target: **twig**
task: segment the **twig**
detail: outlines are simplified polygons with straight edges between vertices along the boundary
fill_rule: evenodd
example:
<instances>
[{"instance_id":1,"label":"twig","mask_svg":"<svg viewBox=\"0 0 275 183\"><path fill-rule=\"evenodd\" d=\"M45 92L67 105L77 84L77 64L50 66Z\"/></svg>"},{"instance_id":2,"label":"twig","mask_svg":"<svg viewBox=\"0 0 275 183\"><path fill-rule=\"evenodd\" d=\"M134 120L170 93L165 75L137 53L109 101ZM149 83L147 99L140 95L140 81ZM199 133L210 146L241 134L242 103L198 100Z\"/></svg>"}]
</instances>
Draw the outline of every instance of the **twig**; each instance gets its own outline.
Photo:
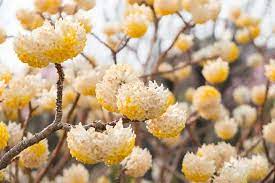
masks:
<instances>
[{"instance_id":1,"label":"twig","mask_svg":"<svg viewBox=\"0 0 275 183\"><path fill-rule=\"evenodd\" d=\"M87 55L82 52L82 53L79 54L84 57L93 67L96 67L96 65L93 60L88 57Z\"/></svg>"},{"instance_id":2,"label":"twig","mask_svg":"<svg viewBox=\"0 0 275 183\"><path fill-rule=\"evenodd\" d=\"M275 171L275 167L273 167L266 176L260 183L265 183L270 177L274 172Z\"/></svg>"},{"instance_id":3,"label":"twig","mask_svg":"<svg viewBox=\"0 0 275 183\"><path fill-rule=\"evenodd\" d=\"M40 132L35 134L31 138L23 140L12 148L7 152L6 152L0 160L0 170L6 168L13 158L15 157L21 152L28 147L33 145L46 138L52 133L56 131L62 127L61 122L60 124L62 117L62 95L63 91L64 73L61 65L59 64L55 64L55 65L59 78L56 85L57 85L57 91L56 106L56 110L55 117L54 121Z\"/></svg>"},{"instance_id":4,"label":"twig","mask_svg":"<svg viewBox=\"0 0 275 183\"><path fill-rule=\"evenodd\" d=\"M28 115L25 120L23 124L23 137L26 136L27 130L27 128L33 113L38 107L39 106L37 106L33 108L31 102L29 102L28 107L29 110Z\"/></svg>"},{"instance_id":5,"label":"twig","mask_svg":"<svg viewBox=\"0 0 275 183\"><path fill-rule=\"evenodd\" d=\"M39 183L43 178L49 170L53 162L56 158L62 148L67 136L67 132L65 130L57 145L53 151L48 161L46 166L40 171L39 172L35 180L35 183ZM71 108L70 109L66 118L66 122L69 123L74 110L75 110L76 107L80 97L80 95L78 92L77 95L75 99Z\"/></svg>"}]
</instances>

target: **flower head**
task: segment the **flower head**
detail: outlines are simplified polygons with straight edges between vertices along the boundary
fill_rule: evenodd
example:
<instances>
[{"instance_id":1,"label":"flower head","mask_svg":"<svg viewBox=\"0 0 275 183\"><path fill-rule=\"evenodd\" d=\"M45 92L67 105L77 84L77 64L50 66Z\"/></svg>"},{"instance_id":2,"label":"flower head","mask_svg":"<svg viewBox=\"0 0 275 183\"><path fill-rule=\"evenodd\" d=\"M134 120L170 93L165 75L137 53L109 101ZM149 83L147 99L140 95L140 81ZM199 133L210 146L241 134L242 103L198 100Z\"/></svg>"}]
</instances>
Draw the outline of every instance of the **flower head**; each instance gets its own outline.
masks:
<instances>
[{"instance_id":1,"label":"flower head","mask_svg":"<svg viewBox=\"0 0 275 183\"><path fill-rule=\"evenodd\" d=\"M241 105L233 110L233 114L234 118L238 124L242 127L246 127L244 128L251 127L255 122L257 117L257 113L256 109L248 105L244 105L246 104L242 105Z\"/></svg>"},{"instance_id":2,"label":"flower head","mask_svg":"<svg viewBox=\"0 0 275 183\"><path fill-rule=\"evenodd\" d=\"M0 151L1 151L8 145L8 141L10 137L10 135L8 129L8 127L4 124L6 123L0 122Z\"/></svg>"},{"instance_id":3,"label":"flower head","mask_svg":"<svg viewBox=\"0 0 275 183\"><path fill-rule=\"evenodd\" d=\"M137 120L141 121L147 119L152 119L157 117L163 114L166 110L169 105L169 101L168 99L169 95L169 91L162 86L158 86L157 82L152 82L150 81L148 86L146 86L140 81L134 82L127 84L122 85L118 91L117 98L117 104L119 112L127 117L132 120Z\"/></svg>"},{"instance_id":4,"label":"flower head","mask_svg":"<svg viewBox=\"0 0 275 183\"><path fill-rule=\"evenodd\" d=\"M142 149L139 147L135 147L132 151L130 155L125 158L121 163L123 166L127 175L134 177L141 177L151 168L152 164L152 156L148 150L146 149Z\"/></svg>"},{"instance_id":5,"label":"flower head","mask_svg":"<svg viewBox=\"0 0 275 183\"><path fill-rule=\"evenodd\" d=\"M139 38L143 36L147 31L148 27L148 23L145 15L133 14L133 15L131 14L126 17L123 23L123 29L125 34L132 38Z\"/></svg>"},{"instance_id":6,"label":"flower head","mask_svg":"<svg viewBox=\"0 0 275 183\"><path fill-rule=\"evenodd\" d=\"M172 14L177 12L180 8L180 1L178 0L154 0L154 8L157 14L161 16Z\"/></svg>"},{"instance_id":7,"label":"flower head","mask_svg":"<svg viewBox=\"0 0 275 183\"><path fill-rule=\"evenodd\" d=\"M117 105L117 100L116 96L119 88L124 84L125 84L139 80L138 77L138 73L134 71L130 65L113 65L106 71L102 81L96 84L96 97L98 101L102 106L102 107L111 112L118 112Z\"/></svg>"},{"instance_id":8,"label":"flower head","mask_svg":"<svg viewBox=\"0 0 275 183\"><path fill-rule=\"evenodd\" d=\"M207 182L211 177L214 173L216 168L215 167L214 161L205 159L205 158L197 156L192 153L188 153L186 154L185 155L182 164L182 171L187 179L190 181L199 182Z\"/></svg>"},{"instance_id":9,"label":"flower head","mask_svg":"<svg viewBox=\"0 0 275 183\"><path fill-rule=\"evenodd\" d=\"M268 81L275 82L275 60L273 59L271 59L268 65L265 66L265 76L270 80Z\"/></svg>"},{"instance_id":10,"label":"flower head","mask_svg":"<svg viewBox=\"0 0 275 183\"><path fill-rule=\"evenodd\" d=\"M15 39L14 48L19 58L22 62L26 63L31 66L36 67L43 67L47 66L50 62L55 63L60 63L65 61L76 56L84 49L86 41L86 36L84 28L77 22L74 22L68 19L63 19L56 22L54 27L48 23L46 23L42 26L32 31L30 35L21 35Z\"/></svg>"},{"instance_id":11,"label":"flower head","mask_svg":"<svg viewBox=\"0 0 275 183\"><path fill-rule=\"evenodd\" d=\"M0 28L0 44L4 43L6 39L6 34L5 30L1 27Z\"/></svg>"},{"instance_id":12,"label":"flower head","mask_svg":"<svg viewBox=\"0 0 275 183\"><path fill-rule=\"evenodd\" d=\"M23 135L23 130L20 125L21 124L19 124L15 122L9 122L8 125L8 131L10 135L13 138L9 138L9 139L8 143L9 147L13 147L14 146L22 139Z\"/></svg>"},{"instance_id":13,"label":"flower head","mask_svg":"<svg viewBox=\"0 0 275 183\"><path fill-rule=\"evenodd\" d=\"M233 118L229 119L230 118L226 118L223 120L219 121L215 123L215 132L219 138L224 139L222 140L227 140L233 138L236 133L237 133L238 127L237 123L235 122Z\"/></svg>"},{"instance_id":14,"label":"flower head","mask_svg":"<svg viewBox=\"0 0 275 183\"><path fill-rule=\"evenodd\" d=\"M204 77L209 83L214 84L218 84L224 82L227 78L229 74L229 66L227 62L225 62L221 59L216 59L218 60L208 62L206 65L204 65L202 73Z\"/></svg>"},{"instance_id":15,"label":"flower head","mask_svg":"<svg viewBox=\"0 0 275 183\"><path fill-rule=\"evenodd\" d=\"M274 143L275 145L275 137L274 139L275 135L274 131L275 129L275 120L273 120L273 121L267 124L263 127L263 136L265 140L271 143Z\"/></svg>"},{"instance_id":16,"label":"flower head","mask_svg":"<svg viewBox=\"0 0 275 183\"><path fill-rule=\"evenodd\" d=\"M260 106L263 105L264 101L265 101L267 96L266 95L266 86L264 85L257 85L259 86L255 86L252 88L251 95L252 102L256 105Z\"/></svg>"},{"instance_id":17,"label":"flower head","mask_svg":"<svg viewBox=\"0 0 275 183\"><path fill-rule=\"evenodd\" d=\"M73 164L68 168L63 170L63 176L56 179L60 180L60 183L62 182L67 183L88 183L89 181L89 173L88 171L83 165L79 164Z\"/></svg>"},{"instance_id":18,"label":"flower head","mask_svg":"<svg viewBox=\"0 0 275 183\"><path fill-rule=\"evenodd\" d=\"M193 45L193 36L189 35L181 34L177 40L175 44L175 47L184 52L188 51Z\"/></svg>"},{"instance_id":19,"label":"flower head","mask_svg":"<svg viewBox=\"0 0 275 183\"><path fill-rule=\"evenodd\" d=\"M86 10L90 10L90 9L94 8L94 7L96 4L96 0L73 0L78 4L76 5L82 9Z\"/></svg>"},{"instance_id":20,"label":"flower head","mask_svg":"<svg viewBox=\"0 0 275 183\"><path fill-rule=\"evenodd\" d=\"M248 175L248 180L251 181L259 181L265 178L265 177L268 173L269 169L268 166L268 162L266 158L260 155L253 155L248 161L248 168L249 166Z\"/></svg>"},{"instance_id":21,"label":"flower head","mask_svg":"<svg viewBox=\"0 0 275 183\"><path fill-rule=\"evenodd\" d=\"M233 92L233 97L235 102L240 105L243 104L249 103L250 99L250 91L247 87L243 86L238 86L240 87L235 88Z\"/></svg>"},{"instance_id":22,"label":"flower head","mask_svg":"<svg viewBox=\"0 0 275 183\"><path fill-rule=\"evenodd\" d=\"M48 148L48 144L47 140L43 140L27 148L21 152L19 156L19 160L22 165L27 168L37 168L43 165L47 161L49 152Z\"/></svg>"},{"instance_id":23,"label":"flower head","mask_svg":"<svg viewBox=\"0 0 275 183\"><path fill-rule=\"evenodd\" d=\"M174 104L174 105L168 107L167 111L158 118L153 119L146 122L148 131L158 138L169 138L174 137L179 135L184 128L186 123L187 117L186 111L182 110L178 104Z\"/></svg>"}]
</instances>

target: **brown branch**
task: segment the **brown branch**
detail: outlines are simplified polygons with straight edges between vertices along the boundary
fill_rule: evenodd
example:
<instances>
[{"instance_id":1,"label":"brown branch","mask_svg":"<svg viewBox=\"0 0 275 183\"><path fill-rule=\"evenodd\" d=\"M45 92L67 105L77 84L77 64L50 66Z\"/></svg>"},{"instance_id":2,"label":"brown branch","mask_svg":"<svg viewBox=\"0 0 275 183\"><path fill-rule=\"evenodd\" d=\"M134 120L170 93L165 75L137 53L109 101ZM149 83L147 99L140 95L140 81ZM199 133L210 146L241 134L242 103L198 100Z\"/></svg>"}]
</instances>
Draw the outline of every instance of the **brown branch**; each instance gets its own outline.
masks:
<instances>
[{"instance_id":1,"label":"brown branch","mask_svg":"<svg viewBox=\"0 0 275 183\"><path fill-rule=\"evenodd\" d=\"M79 54L84 57L93 67L96 67L96 65L93 60L88 57L87 55L82 52L82 53Z\"/></svg>"},{"instance_id":2,"label":"brown branch","mask_svg":"<svg viewBox=\"0 0 275 183\"><path fill-rule=\"evenodd\" d=\"M64 73L61 65L59 64L55 64L55 65L59 78L56 84L57 86L56 110L56 112L54 121L40 132L39 133L35 133L31 138L23 140L12 148L7 152L6 152L0 160L0 170L6 168L13 158L20 154L23 150L33 145L46 138L52 133L62 128L61 122L62 116L62 95L63 91Z\"/></svg>"},{"instance_id":3,"label":"brown branch","mask_svg":"<svg viewBox=\"0 0 275 183\"><path fill-rule=\"evenodd\" d=\"M59 153L62 148L67 136L67 132L65 130L62 136L57 145L53 151L48 161L46 166L40 171L39 172L35 180L35 183L39 183L43 178L49 170L54 160L55 160ZM80 97L80 95L78 92L77 95L73 103L73 104L70 109L66 118L66 122L69 123L70 123L71 117L76 107Z\"/></svg>"},{"instance_id":4,"label":"brown branch","mask_svg":"<svg viewBox=\"0 0 275 183\"><path fill-rule=\"evenodd\" d=\"M193 23L186 23L180 30L176 35L173 40L169 47L164 51L162 52L157 61L155 66L154 71L157 71L158 67L164 60L168 54L169 52L173 47L181 34L187 30L195 26L195 24Z\"/></svg>"},{"instance_id":5,"label":"brown branch","mask_svg":"<svg viewBox=\"0 0 275 183\"><path fill-rule=\"evenodd\" d=\"M273 167L266 176L260 183L265 183L275 171L275 167Z\"/></svg>"},{"instance_id":6,"label":"brown branch","mask_svg":"<svg viewBox=\"0 0 275 183\"><path fill-rule=\"evenodd\" d=\"M34 111L38 108L38 106L34 107L33 109L32 104L30 101L28 105L28 111L29 109L28 115L25 120L23 124L23 135L22 139L25 135L26 137L27 132L27 128L31 118L32 118L32 115Z\"/></svg>"}]
</instances>

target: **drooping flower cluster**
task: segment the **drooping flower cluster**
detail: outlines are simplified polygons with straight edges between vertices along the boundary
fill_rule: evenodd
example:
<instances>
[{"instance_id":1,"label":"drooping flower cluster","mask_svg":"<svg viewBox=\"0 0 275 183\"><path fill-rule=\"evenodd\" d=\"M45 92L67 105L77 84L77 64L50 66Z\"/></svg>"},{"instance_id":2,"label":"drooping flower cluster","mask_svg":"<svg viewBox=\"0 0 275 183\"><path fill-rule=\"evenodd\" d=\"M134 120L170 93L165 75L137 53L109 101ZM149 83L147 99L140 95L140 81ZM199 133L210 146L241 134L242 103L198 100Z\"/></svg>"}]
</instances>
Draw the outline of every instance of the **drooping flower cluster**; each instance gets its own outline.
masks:
<instances>
[{"instance_id":1,"label":"drooping flower cluster","mask_svg":"<svg viewBox=\"0 0 275 183\"><path fill-rule=\"evenodd\" d=\"M242 104L246 104L249 103L250 99L250 94L249 96L250 90L245 86L238 86L238 87L234 89L233 93L233 97L235 102L240 105Z\"/></svg>"},{"instance_id":2,"label":"drooping flower cluster","mask_svg":"<svg viewBox=\"0 0 275 183\"><path fill-rule=\"evenodd\" d=\"M221 95L218 90L211 86L206 85L198 88L196 90L193 97L193 104L195 108L203 118L204 118L212 120L218 120L221 116L222 107L221 102Z\"/></svg>"},{"instance_id":3,"label":"drooping flower cluster","mask_svg":"<svg viewBox=\"0 0 275 183\"><path fill-rule=\"evenodd\" d=\"M80 124L70 130L68 134L67 140L68 146L70 150L71 155L79 161L83 163L90 164L94 164L102 161L109 165L116 164L120 162L129 155L134 147L135 141L135 135L130 128L132 127L124 128L121 119L114 127L106 125L106 129L103 133L95 131L95 129L91 128L87 130Z\"/></svg>"},{"instance_id":4,"label":"drooping flower cluster","mask_svg":"<svg viewBox=\"0 0 275 183\"><path fill-rule=\"evenodd\" d=\"M103 80L96 85L96 96L99 102L103 107L109 111L114 112L118 112L132 120L137 120L141 121L147 119L152 119L157 117L164 113L169 105L169 96L170 94L168 90L165 90L163 86L158 86L156 82L149 82L147 87L138 77L138 73L132 70L132 68L128 65L114 65L108 69L103 77Z\"/></svg>"},{"instance_id":5,"label":"drooping flower cluster","mask_svg":"<svg viewBox=\"0 0 275 183\"><path fill-rule=\"evenodd\" d=\"M268 65L265 66L265 76L270 80L268 81L275 82L275 60L273 59L271 59Z\"/></svg>"},{"instance_id":6,"label":"drooping flower cluster","mask_svg":"<svg viewBox=\"0 0 275 183\"><path fill-rule=\"evenodd\" d=\"M89 173L88 171L83 165L79 164L73 164L68 168L63 170L63 175L56 178L55 181L55 182L60 183L88 183L89 181Z\"/></svg>"},{"instance_id":7,"label":"drooping flower cluster","mask_svg":"<svg viewBox=\"0 0 275 183\"><path fill-rule=\"evenodd\" d=\"M187 179L190 181L197 182L207 182L215 172L215 165L213 160L208 160L202 157L196 156L196 155L192 153L189 153L185 154L182 164L182 171Z\"/></svg>"},{"instance_id":8,"label":"drooping flower cluster","mask_svg":"<svg viewBox=\"0 0 275 183\"><path fill-rule=\"evenodd\" d=\"M218 59L214 61L209 61L203 68L202 73L205 79L211 84L218 84L224 82L227 78L229 74L229 66L227 62L225 62L221 59Z\"/></svg>"},{"instance_id":9,"label":"drooping flower cluster","mask_svg":"<svg viewBox=\"0 0 275 183\"><path fill-rule=\"evenodd\" d=\"M8 141L10 137L10 135L8 129L8 128L5 123L1 122L0 123L0 151L4 150L4 148L8 145Z\"/></svg>"},{"instance_id":10,"label":"drooping flower cluster","mask_svg":"<svg viewBox=\"0 0 275 183\"><path fill-rule=\"evenodd\" d=\"M251 127L256 121L257 116L257 112L256 109L248 105L244 104L239 106L233 110L233 114L234 118L238 124L242 127L247 128Z\"/></svg>"},{"instance_id":11,"label":"drooping flower cluster","mask_svg":"<svg viewBox=\"0 0 275 183\"><path fill-rule=\"evenodd\" d=\"M132 5L129 5L125 13L125 19L123 23L123 29L125 34L132 38L139 38L143 36L147 31L148 27L148 25L153 18L152 12L150 8L144 5L141 5L136 4Z\"/></svg>"},{"instance_id":12,"label":"drooping flower cluster","mask_svg":"<svg viewBox=\"0 0 275 183\"><path fill-rule=\"evenodd\" d=\"M62 2L61 0L35 0L34 2L35 8L37 11L43 13L41 12L46 12L52 14L56 14L58 12Z\"/></svg>"},{"instance_id":13,"label":"drooping flower cluster","mask_svg":"<svg viewBox=\"0 0 275 183\"><path fill-rule=\"evenodd\" d=\"M180 135L181 131L184 129L187 118L187 112L182 109L178 104L176 104L168 107L167 111L161 116L158 118L153 119L146 122L148 131L158 138L169 138L174 137Z\"/></svg>"},{"instance_id":14,"label":"drooping flower cluster","mask_svg":"<svg viewBox=\"0 0 275 183\"><path fill-rule=\"evenodd\" d=\"M22 166L28 168L38 168L40 167L47 162L48 157L49 153L48 146L48 141L45 139L23 150L19 155L19 161Z\"/></svg>"},{"instance_id":15,"label":"drooping flower cluster","mask_svg":"<svg viewBox=\"0 0 275 183\"><path fill-rule=\"evenodd\" d=\"M177 12L180 8L180 1L178 0L154 0L154 7L155 11L159 16L163 16L172 14Z\"/></svg>"},{"instance_id":16,"label":"drooping flower cluster","mask_svg":"<svg viewBox=\"0 0 275 183\"><path fill-rule=\"evenodd\" d=\"M273 120L273 121L269 123L263 127L263 135L264 139L268 142L273 143L275 144L275 137L274 139L275 135L274 131L275 129L275 120Z\"/></svg>"},{"instance_id":17,"label":"drooping flower cluster","mask_svg":"<svg viewBox=\"0 0 275 183\"><path fill-rule=\"evenodd\" d=\"M53 27L49 22L44 23L44 25L32 31L30 35L22 35L18 36L15 40L14 47L16 53L21 61L33 67L37 67L39 68L47 66L50 63L60 63L72 58L76 56L84 49L86 41L86 34L84 28L77 22L67 19L63 19L57 21Z\"/></svg>"},{"instance_id":18,"label":"drooping flower cluster","mask_svg":"<svg viewBox=\"0 0 275 183\"><path fill-rule=\"evenodd\" d=\"M235 134L236 134L238 129L238 125L233 118L229 119L230 118L226 118L224 119L219 121L215 123L215 132L219 138L224 139L222 140L227 140L233 138Z\"/></svg>"},{"instance_id":19,"label":"drooping flower cluster","mask_svg":"<svg viewBox=\"0 0 275 183\"><path fill-rule=\"evenodd\" d=\"M44 20L38 13L34 11L30 11L25 9L20 9L16 12L16 16L23 28L24 28L28 30L33 30L37 28L42 26L44 21Z\"/></svg>"},{"instance_id":20,"label":"drooping flower cluster","mask_svg":"<svg viewBox=\"0 0 275 183\"><path fill-rule=\"evenodd\" d=\"M130 155L125 158L121 163L125 170L125 173L130 176L135 177L141 177L151 168L152 164L152 157L150 153L147 149L142 149L139 147L135 147L132 151Z\"/></svg>"},{"instance_id":21,"label":"drooping flower cluster","mask_svg":"<svg viewBox=\"0 0 275 183\"><path fill-rule=\"evenodd\" d=\"M183 0L183 8L187 11L191 13L193 21L198 24L202 24L210 20L215 20L218 16L220 12L221 7L220 3L216 0Z\"/></svg>"}]
</instances>

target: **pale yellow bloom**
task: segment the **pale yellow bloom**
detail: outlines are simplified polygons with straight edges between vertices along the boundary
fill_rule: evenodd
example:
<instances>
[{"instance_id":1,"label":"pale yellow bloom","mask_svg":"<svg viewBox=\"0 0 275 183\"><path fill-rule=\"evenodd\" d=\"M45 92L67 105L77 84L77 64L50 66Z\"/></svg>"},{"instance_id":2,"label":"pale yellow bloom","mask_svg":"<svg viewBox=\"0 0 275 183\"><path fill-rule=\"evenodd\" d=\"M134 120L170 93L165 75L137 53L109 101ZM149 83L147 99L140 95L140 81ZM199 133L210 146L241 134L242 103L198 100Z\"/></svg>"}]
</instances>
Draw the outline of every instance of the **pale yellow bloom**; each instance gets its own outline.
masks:
<instances>
[{"instance_id":1,"label":"pale yellow bloom","mask_svg":"<svg viewBox=\"0 0 275 183\"><path fill-rule=\"evenodd\" d=\"M9 122L8 125L8 131L10 135L11 138L9 138L8 143L9 147L13 147L14 146L21 141L21 140L23 136L23 129L22 129L20 124L15 122Z\"/></svg>"},{"instance_id":2,"label":"pale yellow bloom","mask_svg":"<svg viewBox=\"0 0 275 183\"><path fill-rule=\"evenodd\" d=\"M228 41L221 41L217 43L218 48L220 51L220 57L225 61L231 63L235 62L238 58L240 54L240 51L238 47L234 42Z\"/></svg>"},{"instance_id":3,"label":"pale yellow bloom","mask_svg":"<svg viewBox=\"0 0 275 183\"><path fill-rule=\"evenodd\" d=\"M275 126L275 120L273 120L273 121L267 124L263 127L263 136L266 141L271 143L275 144L275 132L274 134Z\"/></svg>"},{"instance_id":4,"label":"pale yellow bloom","mask_svg":"<svg viewBox=\"0 0 275 183\"><path fill-rule=\"evenodd\" d=\"M32 31L30 35L21 35L15 39L14 48L17 55L22 62L26 63L31 66L36 67L44 67L50 63L60 63L65 61L76 56L84 49L86 41L86 36L84 28L77 22L74 22L68 19L61 19L56 22L54 27L48 23L46 23L42 26Z\"/></svg>"},{"instance_id":5,"label":"pale yellow bloom","mask_svg":"<svg viewBox=\"0 0 275 183\"><path fill-rule=\"evenodd\" d=\"M6 34L5 30L1 27L0 28L0 44L4 43L6 39Z\"/></svg>"},{"instance_id":6,"label":"pale yellow bloom","mask_svg":"<svg viewBox=\"0 0 275 183\"><path fill-rule=\"evenodd\" d=\"M23 28L27 29L28 30L32 30L42 26L44 21L44 19L38 14L34 11L31 11L23 9L19 9L16 13L16 16Z\"/></svg>"},{"instance_id":7,"label":"pale yellow bloom","mask_svg":"<svg viewBox=\"0 0 275 183\"><path fill-rule=\"evenodd\" d=\"M177 12L180 8L180 1L178 0L154 0L154 8L157 14L161 16L172 14Z\"/></svg>"},{"instance_id":8,"label":"pale yellow bloom","mask_svg":"<svg viewBox=\"0 0 275 183\"><path fill-rule=\"evenodd\" d=\"M8 128L5 123L1 122L0 123L0 151L4 150L4 149L8 144L8 143L10 136L8 129Z\"/></svg>"},{"instance_id":9,"label":"pale yellow bloom","mask_svg":"<svg viewBox=\"0 0 275 183\"><path fill-rule=\"evenodd\" d=\"M138 73L134 71L132 67L129 65L120 64L118 65L114 65L112 66L106 71L102 81L96 84L96 97L98 101L102 106L105 109L111 112L118 112L117 103L117 98L116 96L119 88L124 84L134 82L139 80L138 75Z\"/></svg>"},{"instance_id":10,"label":"pale yellow bloom","mask_svg":"<svg viewBox=\"0 0 275 183\"><path fill-rule=\"evenodd\" d=\"M144 15L149 22L153 21L153 13L151 9L147 6L143 4L142 5L134 4L135 5L131 5L127 6L126 10L124 14L125 17L132 15Z\"/></svg>"},{"instance_id":11,"label":"pale yellow bloom","mask_svg":"<svg viewBox=\"0 0 275 183\"><path fill-rule=\"evenodd\" d=\"M174 105L168 107L167 111L161 116L160 117L155 119L149 120L146 122L148 131L158 138L169 138L178 136L184 128L186 123L187 117L186 111L182 110L178 104L174 104Z\"/></svg>"},{"instance_id":12,"label":"pale yellow bloom","mask_svg":"<svg viewBox=\"0 0 275 183\"><path fill-rule=\"evenodd\" d=\"M151 168L152 164L152 156L149 151L145 148L146 149L142 149L139 147L135 147L129 156L126 157L121 163L125 170L125 174L129 176L136 177L141 177Z\"/></svg>"},{"instance_id":13,"label":"pale yellow bloom","mask_svg":"<svg viewBox=\"0 0 275 183\"><path fill-rule=\"evenodd\" d=\"M62 8L63 12L64 12L69 15L73 15L77 10L77 5L74 1L73 3L65 3L63 6L63 10Z\"/></svg>"},{"instance_id":14,"label":"pale yellow bloom","mask_svg":"<svg viewBox=\"0 0 275 183\"><path fill-rule=\"evenodd\" d=\"M56 182L61 183L89 183L89 173L88 171L83 165L79 164L73 164L68 168L63 170L63 174L62 177L58 177L56 181Z\"/></svg>"},{"instance_id":15,"label":"pale yellow bloom","mask_svg":"<svg viewBox=\"0 0 275 183\"><path fill-rule=\"evenodd\" d=\"M95 7L96 3L96 0L73 0L78 4L76 5L80 7L80 8L85 10L89 10Z\"/></svg>"},{"instance_id":16,"label":"pale yellow bloom","mask_svg":"<svg viewBox=\"0 0 275 183\"><path fill-rule=\"evenodd\" d=\"M134 14L126 17L123 23L123 30L125 34L132 38L139 38L143 36L147 31L148 27L148 23L145 15Z\"/></svg>"},{"instance_id":17,"label":"pale yellow bloom","mask_svg":"<svg viewBox=\"0 0 275 183\"><path fill-rule=\"evenodd\" d=\"M193 45L193 36L191 35L181 34L177 40L175 44L175 47L182 51L183 52L185 52L189 50Z\"/></svg>"},{"instance_id":18,"label":"pale yellow bloom","mask_svg":"<svg viewBox=\"0 0 275 183\"><path fill-rule=\"evenodd\" d=\"M264 59L262 55L263 54L257 53L251 53L253 54L249 55L246 61L247 66L254 68L262 64Z\"/></svg>"},{"instance_id":19,"label":"pale yellow bloom","mask_svg":"<svg viewBox=\"0 0 275 183\"><path fill-rule=\"evenodd\" d=\"M204 77L209 83L214 84L218 84L223 82L228 78L229 72L229 66L227 62L225 62L221 59L218 59L214 61L209 61L203 68L202 73Z\"/></svg>"},{"instance_id":20,"label":"pale yellow bloom","mask_svg":"<svg viewBox=\"0 0 275 183\"><path fill-rule=\"evenodd\" d=\"M251 181L260 181L265 178L265 177L268 173L269 169L268 166L268 162L266 158L260 155L253 155L248 161L249 170L248 171L248 180Z\"/></svg>"},{"instance_id":21,"label":"pale yellow bloom","mask_svg":"<svg viewBox=\"0 0 275 183\"><path fill-rule=\"evenodd\" d=\"M250 91L247 87L243 86L238 86L240 87L235 88L233 92L233 97L235 102L240 105L243 104L249 103L250 99Z\"/></svg>"},{"instance_id":22,"label":"pale yellow bloom","mask_svg":"<svg viewBox=\"0 0 275 183\"><path fill-rule=\"evenodd\" d=\"M48 143L45 139L27 148L20 153L19 158L21 165L27 168L38 168L42 166L47 161L49 152L48 147Z\"/></svg>"},{"instance_id":23,"label":"pale yellow bloom","mask_svg":"<svg viewBox=\"0 0 275 183\"><path fill-rule=\"evenodd\" d=\"M195 88L189 87L185 92L184 97L185 95L185 100L190 103L192 103L195 91L196 91Z\"/></svg>"},{"instance_id":24,"label":"pale yellow bloom","mask_svg":"<svg viewBox=\"0 0 275 183\"><path fill-rule=\"evenodd\" d=\"M199 182L207 182L211 177L214 173L216 168L215 167L214 161L205 159L205 158L197 156L192 153L188 153L186 154L185 155L182 164L182 171L187 179L190 181Z\"/></svg>"},{"instance_id":25,"label":"pale yellow bloom","mask_svg":"<svg viewBox=\"0 0 275 183\"><path fill-rule=\"evenodd\" d=\"M62 2L61 0L35 0L34 3L36 10L40 12L47 12L51 14L56 14L58 12Z\"/></svg>"},{"instance_id":26,"label":"pale yellow bloom","mask_svg":"<svg viewBox=\"0 0 275 183\"><path fill-rule=\"evenodd\" d=\"M234 136L237 132L238 126L236 122L235 122L233 118L230 119L226 118L223 120L219 121L215 123L215 132L219 138L223 139L224 140L228 140L234 137Z\"/></svg>"},{"instance_id":27,"label":"pale yellow bloom","mask_svg":"<svg viewBox=\"0 0 275 183\"><path fill-rule=\"evenodd\" d=\"M264 85L257 85L259 86L255 86L252 88L251 95L252 102L256 105L260 106L263 105L263 104L266 99L266 86Z\"/></svg>"},{"instance_id":28,"label":"pale yellow bloom","mask_svg":"<svg viewBox=\"0 0 275 183\"><path fill-rule=\"evenodd\" d=\"M271 59L268 65L265 66L265 76L270 80L268 81L275 82L275 60L273 59Z\"/></svg>"},{"instance_id":29,"label":"pale yellow bloom","mask_svg":"<svg viewBox=\"0 0 275 183\"><path fill-rule=\"evenodd\" d=\"M235 37L236 41L240 44L248 44L251 40L250 33L248 29L240 29L236 31Z\"/></svg>"},{"instance_id":30,"label":"pale yellow bloom","mask_svg":"<svg viewBox=\"0 0 275 183\"><path fill-rule=\"evenodd\" d=\"M256 121L257 116L257 112L256 109L248 105L244 104L239 106L233 110L233 114L234 118L238 124L242 127L247 128L251 127Z\"/></svg>"}]
</instances>

